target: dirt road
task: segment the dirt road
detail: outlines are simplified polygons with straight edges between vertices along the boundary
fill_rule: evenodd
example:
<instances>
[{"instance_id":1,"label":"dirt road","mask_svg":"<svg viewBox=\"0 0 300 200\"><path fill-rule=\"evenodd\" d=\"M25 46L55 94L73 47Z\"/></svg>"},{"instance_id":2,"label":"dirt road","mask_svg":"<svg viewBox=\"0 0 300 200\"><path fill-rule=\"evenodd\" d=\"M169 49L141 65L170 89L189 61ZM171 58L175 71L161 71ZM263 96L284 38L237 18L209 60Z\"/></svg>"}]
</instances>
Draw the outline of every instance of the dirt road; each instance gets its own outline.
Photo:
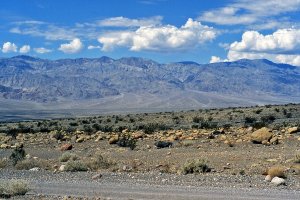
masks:
<instances>
[{"instance_id":1,"label":"dirt road","mask_svg":"<svg viewBox=\"0 0 300 200\"><path fill-rule=\"evenodd\" d=\"M53 182L40 182L34 185L33 190L27 195L34 194L40 194L54 196L64 196L68 195L73 196L92 197L99 197L107 199L172 199L176 200L187 199L247 199L251 200L258 199L299 199L300 191L293 191L270 189L252 189L230 188L221 188L185 186L161 185L156 186L144 184L123 183L121 184L114 182L107 182L103 183L82 181L82 182L73 183Z\"/></svg>"}]
</instances>

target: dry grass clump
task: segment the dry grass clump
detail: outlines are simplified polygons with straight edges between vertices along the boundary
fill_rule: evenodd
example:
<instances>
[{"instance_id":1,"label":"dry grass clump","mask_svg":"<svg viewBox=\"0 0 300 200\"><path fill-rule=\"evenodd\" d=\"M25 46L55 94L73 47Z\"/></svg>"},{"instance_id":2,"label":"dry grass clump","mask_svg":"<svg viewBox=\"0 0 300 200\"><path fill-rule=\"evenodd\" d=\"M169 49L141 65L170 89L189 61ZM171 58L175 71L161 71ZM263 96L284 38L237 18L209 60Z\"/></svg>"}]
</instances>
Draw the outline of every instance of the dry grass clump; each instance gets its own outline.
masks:
<instances>
[{"instance_id":1,"label":"dry grass clump","mask_svg":"<svg viewBox=\"0 0 300 200\"><path fill-rule=\"evenodd\" d=\"M279 166L272 166L274 167L270 167L267 171L267 174L271 176L271 178L275 177L286 178L285 169L283 167Z\"/></svg>"},{"instance_id":2,"label":"dry grass clump","mask_svg":"<svg viewBox=\"0 0 300 200\"><path fill-rule=\"evenodd\" d=\"M59 159L60 162L66 162L70 160L74 161L79 159L79 158L76 154L68 152L64 152L66 153L63 153Z\"/></svg>"},{"instance_id":3,"label":"dry grass clump","mask_svg":"<svg viewBox=\"0 0 300 200\"><path fill-rule=\"evenodd\" d=\"M96 153L94 157L88 162L87 163L88 168L92 170L92 171L96 171L100 169L107 169L111 167L114 164L107 159L105 158L101 155L102 154Z\"/></svg>"},{"instance_id":4,"label":"dry grass clump","mask_svg":"<svg viewBox=\"0 0 300 200\"><path fill-rule=\"evenodd\" d=\"M26 160L19 161L15 166L16 169L21 170L29 170L33 168L37 167L41 169L50 170L51 168L51 166L49 162L45 160L39 159L24 159Z\"/></svg>"},{"instance_id":5,"label":"dry grass clump","mask_svg":"<svg viewBox=\"0 0 300 200\"><path fill-rule=\"evenodd\" d=\"M0 159L0 169L5 168L7 165L7 160L5 159Z\"/></svg>"},{"instance_id":6,"label":"dry grass clump","mask_svg":"<svg viewBox=\"0 0 300 200\"><path fill-rule=\"evenodd\" d=\"M193 159L195 160L190 160L185 163L182 168L182 173L185 174L202 173L210 172L211 170L207 163L207 161L203 159Z\"/></svg>"},{"instance_id":7,"label":"dry grass clump","mask_svg":"<svg viewBox=\"0 0 300 200\"><path fill-rule=\"evenodd\" d=\"M72 161L68 161L65 166L65 171L75 172L78 171L88 171L88 167L87 164L82 161L78 160L79 161L74 161L70 160Z\"/></svg>"},{"instance_id":8,"label":"dry grass clump","mask_svg":"<svg viewBox=\"0 0 300 200\"><path fill-rule=\"evenodd\" d=\"M0 183L0 198L9 198L13 196L25 195L29 190L30 190L27 182L23 180L11 180L9 181L4 181Z\"/></svg>"},{"instance_id":9,"label":"dry grass clump","mask_svg":"<svg viewBox=\"0 0 300 200\"><path fill-rule=\"evenodd\" d=\"M296 163L300 163L300 153L299 153L295 155L294 162Z\"/></svg>"}]
</instances>

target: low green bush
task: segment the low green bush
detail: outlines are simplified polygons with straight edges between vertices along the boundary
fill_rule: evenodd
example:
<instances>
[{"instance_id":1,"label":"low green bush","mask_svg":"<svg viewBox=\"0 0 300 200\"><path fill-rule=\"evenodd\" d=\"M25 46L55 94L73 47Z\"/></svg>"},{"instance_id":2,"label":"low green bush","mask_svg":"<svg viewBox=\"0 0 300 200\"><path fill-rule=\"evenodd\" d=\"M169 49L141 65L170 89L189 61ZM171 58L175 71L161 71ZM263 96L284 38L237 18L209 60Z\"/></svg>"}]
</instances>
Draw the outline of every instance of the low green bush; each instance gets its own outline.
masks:
<instances>
[{"instance_id":1,"label":"low green bush","mask_svg":"<svg viewBox=\"0 0 300 200\"><path fill-rule=\"evenodd\" d=\"M63 153L59 159L60 162L66 162L70 160L75 161L73 160L78 160L79 158L76 154L68 152L64 152L66 153Z\"/></svg>"},{"instance_id":2,"label":"low green bush","mask_svg":"<svg viewBox=\"0 0 300 200\"><path fill-rule=\"evenodd\" d=\"M0 198L10 198L14 196L17 196L24 195L30 190L27 182L23 180L11 180L9 181L4 181L0 183Z\"/></svg>"},{"instance_id":3,"label":"low green bush","mask_svg":"<svg viewBox=\"0 0 300 200\"><path fill-rule=\"evenodd\" d=\"M210 172L211 170L207 163L207 161L202 159L192 159L194 160L189 160L183 165L182 170L183 174L188 174L199 173L203 173Z\"/></svg>"},{"instance_id":4,"label":"low green bush","mask_svg":"<svg viewBox=\"0 0 300 200\"><path fill-rule=\"evenodd\" d=\"M65 171L75 172L78 171L88 171L88 167L87 164L82 161L78 160L79 161L68 161L65 166Z\"/></svg>"}]
</instances>

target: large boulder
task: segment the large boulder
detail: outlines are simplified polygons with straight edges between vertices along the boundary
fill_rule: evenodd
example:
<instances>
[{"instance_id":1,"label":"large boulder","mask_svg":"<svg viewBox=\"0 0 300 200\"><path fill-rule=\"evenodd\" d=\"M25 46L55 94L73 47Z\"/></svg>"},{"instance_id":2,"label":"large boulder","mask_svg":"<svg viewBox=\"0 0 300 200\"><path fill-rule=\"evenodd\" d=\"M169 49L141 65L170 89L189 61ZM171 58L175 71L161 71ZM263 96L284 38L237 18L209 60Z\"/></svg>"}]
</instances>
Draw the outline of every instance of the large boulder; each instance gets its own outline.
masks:
<instances>
[{"instance_id":1,"label":"large boulder","mask_svg":"<svg viewBox=\"0 0 300 200\"><path fill-rule=\"evenodd\" d=\"M60 149L61 151L65 151L72 150L73 147L72 144L65 144L61 146Z\"/></svg>"},{"instance_id":2,"label":"large boulder","mask_svg":"<svg viewBox=\"0 0 300 200\"><path fill-rule=\"evenodd\" d=\"M273 134L271 130L265 127L262 128L255 131L251 134L251 141L254 143L258 143L260 144L264 142L262 141L270 141L270 140L273 136Z\"/></svg>"},{"instance_id":3,"label":"large boulder","mask_svg":"<svg viewBox=\"0 0 300 200\"><path fill-rule=\"evenodd\" d=\"M272 183L277 186L281 185L285 185L286 184L285 179L279 177L275 177L271 180L271 184Z\"/></svg>"},{"instance_id":4,"label":"large boulder","mask_svg":"<svg viewBox=\"0 0 300 200\"><path fill-rule=\"evenodd\" d=\"M287 129L287 131L290 135L291 134L295 133L299 131L299 128L297 127L291 127Z\"/></svg>"},{"instance_id":5,"label":"large boulder","mask_svg":"<svg viewBox=\"0 0 300 200\"><path fill-rule=\"evenodd\" d=\"M164 141L157 141L157 143L156 141L154 145L159 149L164 148L168 148L172 147L173 143L172 142Z\"/></svg>"},{"instance_id":6,"label":"large boulder","mask_svg":"<svg viewBox=\"0 0 300 200\"><path fill-rule=\"evenodd\" d=\"M117 135L113 135L109 138L109 142L108 140L109 144L116 144L119 140L119 136Z\"/></svg>"}]
</instances>

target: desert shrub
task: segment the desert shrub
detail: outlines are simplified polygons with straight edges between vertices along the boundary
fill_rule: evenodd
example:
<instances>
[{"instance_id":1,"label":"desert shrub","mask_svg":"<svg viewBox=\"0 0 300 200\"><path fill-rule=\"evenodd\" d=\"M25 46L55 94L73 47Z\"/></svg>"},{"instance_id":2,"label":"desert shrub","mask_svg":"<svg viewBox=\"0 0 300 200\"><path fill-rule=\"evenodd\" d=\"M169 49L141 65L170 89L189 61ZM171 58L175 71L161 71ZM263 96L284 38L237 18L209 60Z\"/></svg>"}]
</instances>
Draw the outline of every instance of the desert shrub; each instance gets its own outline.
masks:
<instances>
[{"instance_id":1,"label":"desert shrub","mask_svg":"<svg viewBox=\"0 0 300 200\"><path fill-rule=\"evenodd\" d=\"M158 169L160 173L166 173L170 174L172 173L176 173L176 168L174 164L168 163L162 163L164 164L160 164Z\"/></svg>"},{"instance_id":2,"label":"desert shrub","mask_svg":"<svg viewBox=\"0 0 300 200\"><path fill-rule=\"evenodd\" d=\"M87 164L88 168L94 171L96 171L100 169L107 169L114 164L112 163L101 155L102 154L97 153Z\"/></svg>"},{"instance_id":3,"label":"desert shrub","mask_svg":"<svg viewBox=\"0 0 300 200\"><path fill-rule=\"evenodd\" d=\"M24 148L23 150L23 145L19 145L21 146L16 147L10 156L11 157L9 157L13 164L14 165L16 165L19 161L24 160L24 159L26 155Z\"/></svg>"},{"instance_id":4,"label":"desert shrub","mask_svg":"<svg viewBox=\"0 0 300 200\"><path fill-rule=\"evenodd\" d=\"M108 125L104 125L106 126L100 126L99 129L100 131L105 132L112 132L113 131L113 127Z\"/></svg>"},{"instance_id":5,"label":"desert shrub","mask_svg":"<svg viewBox=\"0 0 300 200\"><path fill-rule=\"evenodd\" d=\"M76 122L70 122L69 125L72 126L77 126L80 125Z\"/></svg>"},{"instance_id":6,"label":"desert shrub","mask_svg":"<svg viewBox=\"0 0 300 200\"><path fill-rule=\"evenodd\" d=\"M247 124L251 124L255 122L256 122L256 118L252 117L245 117L245 123Z\"/></svg>"},{"instance_id":7,"label":"desert shrub","mask_svg":"<svg viewBox=\"0 0 300 200\"><path fill-rule=\"evenodd\" d=\"M263 109L260 109L253 111L254 113L259 114L263 111Z\"/></svg>"},{"instance_id":8,"label":"desert shrub","mask_svg":"<svg viewBox=\"0 0 300 200\"><path fill-rule=\"evenodd\" d=\"M16 137L18 134L19 133L18 129L14 128L8 128L10 129L6 130L6 134L13 137L13 138L17 138Z\"/></svg>"},{"instance_id":9,"label":"desert shrub","mask_svg":"<svg viewBox=\"0 0 300 200\"><path fill-rule=\"evenodd\" d=\"M143 129L145 130L143 131L147 134L151 134L154 133L157 128L157 124L154 124L153 123L145 125Z\"/></svg>"},{"instance_id":10,"label":"desert shrub","mask_svg":"<svg viewBox=\"0 0 300 200\"><path fill-rule=\"evenodd\" d=\"M117 143L118 146L123 147L128 147L132 150L134 150L135 149L137 140L132 138L130 135L122 135Z\"/></svg>"},{"instance_id":11,"label":"desert shrub","mask_svg":"<svg viewBox=\"0 0 300 200\"><path fill-rule=\"evenodd\" d=\"M27 182L23 180L11 180L9 181L4 181L0 183L0 198L9 198L13 196L24 195L29 191L29 187Z\"/></svg>"},{"instance_id":12,"label":"desert shrub","mask_svg":"<svg viewBox=\"0 0 300 200\"><path fill-rule=\"evenodd\" d=\"M56 139L57 140L62 140L64 136L62 132L60 131L55 131L52 135L52 137Z\"/></svg>"},{"instance_id":13,"label":"desert shrub","mask_svg":"<svg viewBox=\"0 0 300 200\"><path fill-rule=\"evenodd\" d=\"M193 122L195 123L199 123L204 121L204 118L202 117L195 116L197 117L193 117Z\"/></svg>"},{"instance_id":14,"label":"desert shrub","mask_svg":"<svg viewBox=\"0 0 300 200\"><path fill-rule=\"evenodd\" d=\"M84 124L90 124L90 121L86 120L82 120L81 123Z\"/></svg>"},{"instance_id":15,"label":"desert shrub","mask_svg":"<svg viewBox=\"0 0 300 200\"><path fill-rule=\"evenodd\" d=\"M19 161L15 166L16 169L21 170L29 170L36 167L43 169L49 170L50 168L51 170L51 167L49 163L45 160L29 159L24 159L26 160Z\"/></svg>"},{"instance_id":16,"label":"desert shrub","mask_svg":"<svg viewBox=\"0 0 300 200\"><path fill-rule=\"evenodd\" d=\"M0 169L5 168L7 165L7 160L3 159L0 159Z\"/></svg>"},{"instance_id":17,"label":"desert shrub","mask_svg":"<svg viewBox=\"0 0 300 200\"><path fill-rule=\"evenodd\" d=\"M190 127L193 129L197 129L201 127L200 126L196 124L194 124Z\"/></svg>"},{"instance_id":18,"label":"desert shrub","mask_svg":"<svg viewBox=\"0 0 300 200\"><path fill-rule=\"evenodd\" d=\"M266 124L270 123L274 123L272 122L276 119L275 116L271 115L266 115L268 116L263 116L262 115L261 120L263 123L268 123Z\"/></svg>"},{"instance_id":19,"label":"desert shrub","mask_svg":"<svg viewBox=\"0 0 300 200\"><path fill-rule=\"evenodd\" d=\"M202 123L201 121L200 128L205 129L210 129L217 128L218 127L218 123L216 122L207 121L203 121Z\"/></svg>"},{"instance_id":20,"label":"desert shrub","mask_svg":"<svg viewBox=\"0 0 300 200\"><path fill-rule=\"evenodd\" d=\"M66 152L62 154L59 159L60 162L66 162L70 160L75 161L73 160L78 160L79 158L76 154L68 152Z\"/></svg>"},{"instance_id":21,"label":"desert shrub","mask_svg":"<svg viewBox=\"0 0 300 200\"><path fill-rule=\"evenodd\" d=\"M285 118L291 118L292 117L292 113L288 112L285 116L287 117Z\"/></svg>"},{"instance_id":22,"label":"desert shrub","mask_svg":"<svg viewBox=\"0 0 300 200\"><path fill-rule=\"evenodd\" d=\"M206 161L202 159L193 159L195 160L190 160L188 161L183 165L182 170L183 174L188 174L199 173L203 173L210 172L211 170Z\"/></svg>"},{"instance_id":23,"label":"desert shrub","mask_svg":"<svg viewBox=\"0 0 300 200\"><path fill-rule=\"evenodd\" d=\"M88 168L87 164L79 160L77 161L68 161L65 166L65 171L69 171L73 172L80 171L87 171L88 169Z\"/></svg>"},{"instance_id":24,"label":"desert shrub","mask_svg":"<svg viewBox=\"0 0 300 200\"><path fill-rule=\"evenodd\" d=\"M267 126L268 125L264 122L258 121L260 122L255 122L252 124L251 125L253 128L258 129L262 128L263 127Z\"/></svg>"},{"instance_id":25,"label":"desert shrub","mask_svg":"<svg viewBox=\"0 0 300 200\"><path fill-rule=\"evenodd\" d=\"M267 174L271 176L272 178L275 177L286 178L286 176L284 168L280 166L272 166L274 167L270 167L267 171Z\"/></svg>"}]
</instances>

